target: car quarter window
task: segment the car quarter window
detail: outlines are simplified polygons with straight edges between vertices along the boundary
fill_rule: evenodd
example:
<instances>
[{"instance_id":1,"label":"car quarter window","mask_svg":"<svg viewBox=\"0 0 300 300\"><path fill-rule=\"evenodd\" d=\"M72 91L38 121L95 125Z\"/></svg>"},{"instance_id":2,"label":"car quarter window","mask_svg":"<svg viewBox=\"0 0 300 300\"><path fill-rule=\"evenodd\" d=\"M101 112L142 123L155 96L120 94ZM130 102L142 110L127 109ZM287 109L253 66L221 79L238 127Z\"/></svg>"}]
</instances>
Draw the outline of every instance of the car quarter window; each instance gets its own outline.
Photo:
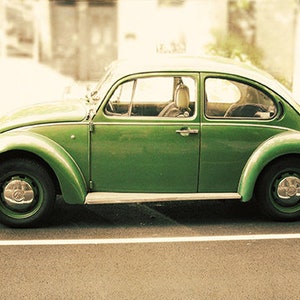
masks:
<instances>
[{"instance_id":1,"label":"car quarter window","mask_svg":"<svg viewBox=\"0 0 300 300\"><path fill-rule=\"evenodd\" d=\"M196 93L196 80L191 76L185 76L175 75L173 76L153 76L137 78L123 82L117 86L106 105L105 110L106 115L117 117L152 117L163 118L178 117L185 118L192 117L195 111Z\"/></svg>"},{"instance_id":2,"label":"car quarter window","mask_svg":"<svg viewBox=\"0 0 300 300\"><path fill-rule=\"evenodd\" d=\"M238 81L220 78L207 78L205 81L205 93L206 97L205 110L206 117L217 118L234 118L257 119L271 119L277 112L276 106L271 97L259 89L251 85L244 83Z\"/></svg>"}]
</instances>

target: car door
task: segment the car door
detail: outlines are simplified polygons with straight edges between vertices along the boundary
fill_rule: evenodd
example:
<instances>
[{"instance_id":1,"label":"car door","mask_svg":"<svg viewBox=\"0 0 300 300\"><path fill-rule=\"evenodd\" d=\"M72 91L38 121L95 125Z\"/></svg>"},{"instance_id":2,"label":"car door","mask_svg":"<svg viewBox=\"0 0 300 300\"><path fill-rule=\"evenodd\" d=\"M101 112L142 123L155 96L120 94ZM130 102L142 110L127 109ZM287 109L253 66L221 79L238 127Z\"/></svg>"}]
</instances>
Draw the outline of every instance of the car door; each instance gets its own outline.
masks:
<instances>
[{"instance_id":1,"label":"car door","mask_svg":"<svg viewBox=\"0 0 300 300\"><path fill-rule=\"evenodd\" d=\"M152 192L197 192L199 167L199 145L200 141L198 103L198 87L199 79L197 74L159 74L155 73L129 77L125 78L110 91L109 95L100 108L93 122L94 129L91 135L91 145L90 162L93 191L122 192L137 192L141 193ZM179 112L174 112L166 116L162 116L161 111L168 106L175 105L174 98L180 84L185 86L183 103L189 98L188 108L181 107Z\"/></svg>"}]
</instances>

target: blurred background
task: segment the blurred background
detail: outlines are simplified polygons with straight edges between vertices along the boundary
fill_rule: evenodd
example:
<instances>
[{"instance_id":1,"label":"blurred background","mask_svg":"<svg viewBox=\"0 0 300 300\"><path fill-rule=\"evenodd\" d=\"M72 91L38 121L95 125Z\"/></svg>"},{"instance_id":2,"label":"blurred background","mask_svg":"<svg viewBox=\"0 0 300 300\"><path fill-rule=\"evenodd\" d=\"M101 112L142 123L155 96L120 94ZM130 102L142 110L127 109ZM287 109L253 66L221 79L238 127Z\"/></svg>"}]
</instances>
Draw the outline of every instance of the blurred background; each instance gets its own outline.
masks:
<instances>
[{"instance_id":1,"label":"blurred background","mask_svg":"<svg viewBox=\"0 0 300 300\"><path fill-rule=\"evenodd\" d=\"M63 93L72 94L70 86L80 86L97 81L109 64L116 59L150 55L172 53L198 55L215 55L228 57L256 65L270 73L293 92L300 102L300 0L122 0L0 0L0 87L7 100L16 95L18 103L29 101L28 98L40 97L48 99L58 97Z\"/></svg>"}]
</instances>

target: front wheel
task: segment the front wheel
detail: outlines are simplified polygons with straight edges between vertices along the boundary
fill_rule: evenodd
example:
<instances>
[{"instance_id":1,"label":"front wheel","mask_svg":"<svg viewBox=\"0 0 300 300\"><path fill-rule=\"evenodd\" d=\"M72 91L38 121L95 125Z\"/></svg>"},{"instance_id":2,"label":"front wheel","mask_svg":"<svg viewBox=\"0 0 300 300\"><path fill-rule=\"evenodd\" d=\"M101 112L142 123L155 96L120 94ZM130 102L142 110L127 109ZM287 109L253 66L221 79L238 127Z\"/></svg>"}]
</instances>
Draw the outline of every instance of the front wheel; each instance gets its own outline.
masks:
<instances>
[{"instance_id":1,"label":"front wheel","mask_svg":"<svg viewBox=\"0 0 300 300\"><path fill-rule=\"evenodd\" d=\"M300 216L300 159L288 158L274 163L267 168L260 177L257 186L256 194L263 213L275 220L284 220L286 221L298 219Z\"/></svg>"},{"instance_id":2,"label":"front wheel","mask_svg":"<svg viewBox=\"0 0 300 300\"><path fill-rule=\"evenodd\" d=\"M47 171L42 165L31 159L25 159L17 158L15 159L8 160L0 164L0 190L1 194L0 203L0 221L5 224L12 227L24 227L35 226L45 219L51 212L54 206L55 198L55 194L54 185Z\"/></svg>"}]
</instances>

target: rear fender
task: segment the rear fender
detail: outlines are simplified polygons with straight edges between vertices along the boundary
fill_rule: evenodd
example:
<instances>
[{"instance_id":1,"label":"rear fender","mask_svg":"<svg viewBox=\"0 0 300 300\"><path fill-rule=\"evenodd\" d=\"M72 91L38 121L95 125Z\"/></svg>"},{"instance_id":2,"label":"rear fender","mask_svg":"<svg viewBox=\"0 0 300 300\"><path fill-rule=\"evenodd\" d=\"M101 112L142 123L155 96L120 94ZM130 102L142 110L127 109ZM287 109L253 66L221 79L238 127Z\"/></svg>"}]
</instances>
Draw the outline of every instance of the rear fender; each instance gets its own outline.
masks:
<instances>
[{"instance_id":1,"label":"rear fender","mask_svg":"<svg viewBox=\"0 0 300 300\"><path fill-rule=\"evenodd\" d=\"M243 203L249 201L253 196L255 186L257 179L265 167L271 162L275 159L287 155L291 155L300 154L300 132L285 132L272 137L259 146L254 152L249 159L243 170L239 183L238 192L241 195Z\"/></svg>"},{"instance_id":2,"label":"rear fender","mask_svg":"<svg viewBox=\"0 0 300 300\"><path fill-rule=\"evenodd\" d=\"M64 201L71 204L83 204L87 193L87 187L83 176L78 166L69 154L59 145L53 141L41 135L31 132L15 131L1 134L0 139L0 154L9 152L10 151L26 151L37 156L46 162L52 169L56 175L61 189Z\"/></svg>"}]
</instances>

